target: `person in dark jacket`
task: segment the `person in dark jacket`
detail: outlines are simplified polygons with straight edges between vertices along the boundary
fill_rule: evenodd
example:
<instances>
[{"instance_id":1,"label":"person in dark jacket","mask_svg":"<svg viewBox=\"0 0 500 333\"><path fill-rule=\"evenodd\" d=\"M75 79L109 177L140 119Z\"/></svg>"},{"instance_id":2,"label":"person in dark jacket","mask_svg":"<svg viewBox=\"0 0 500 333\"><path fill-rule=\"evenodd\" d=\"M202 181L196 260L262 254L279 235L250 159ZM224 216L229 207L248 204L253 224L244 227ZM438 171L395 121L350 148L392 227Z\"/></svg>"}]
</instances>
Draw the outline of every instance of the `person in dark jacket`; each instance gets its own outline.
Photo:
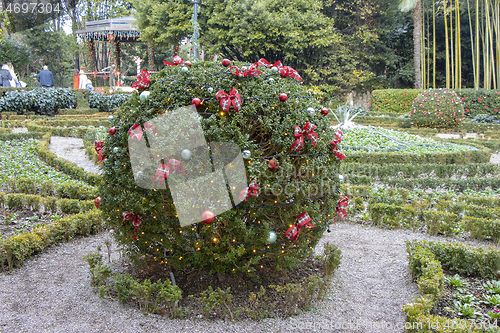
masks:
<instances>
[{"instance_id":1,"label":"person in dark jacket","mask_svg":"<svg viewBox=\"0 0 500 333\"><path fill-rule=\"evenodd\" d=\"M40 85L40 87L49 88L53 87L54 83L53 74L49 71L47 66L43 66L43 70L38 73L37 78L38 81Z\"/></svg>"},{"instance_id":2,"label":"person in dark jacket","mask_svg":"<svg viewBox=\"0 0 500 333\"><path fill-rule=\"evenodd\" d=\"M12 80L12 77L9 71L8 65L6 64L4 64L0 70L0 82L2 87L10 87L10 82L8 81Z\"/></svg>"}]
</instances>

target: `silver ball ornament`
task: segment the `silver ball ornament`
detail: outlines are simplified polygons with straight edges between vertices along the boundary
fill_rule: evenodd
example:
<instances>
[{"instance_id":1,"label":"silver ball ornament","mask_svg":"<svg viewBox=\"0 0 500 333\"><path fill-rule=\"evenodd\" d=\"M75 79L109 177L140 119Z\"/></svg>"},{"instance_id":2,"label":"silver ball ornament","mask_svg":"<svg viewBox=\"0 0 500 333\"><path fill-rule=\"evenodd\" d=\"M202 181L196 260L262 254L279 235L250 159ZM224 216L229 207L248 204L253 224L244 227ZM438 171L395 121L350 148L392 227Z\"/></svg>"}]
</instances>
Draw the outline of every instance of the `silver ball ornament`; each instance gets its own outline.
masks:
<instances>
[{"instance_id":1,"label":"silver ball ornament","mask_svg":"<svg viewBox=\"0 0 500 333\"><path fill-rule=\"evenodd\" d=\"M251 155L251 152L248 150L244 150L242 153L242 155L244 159L248 159Z\"/></svg>"},{"instance_id":2,"label":"silver ball ornament","mask_svg":"<svg viewBox=\"0 0 500 333\"><path fill-rule=\"evenodd\" d=\"M307 111L310 115L314 115L315 113L315 109L313 107L309 107L308 109L307 107Z\"/></svg>"},{"instance_id":3,"label":"silver ball ornament","mask_svg":"<svg viewBox=\"0 0 500 333\"><path fill-rule=\"evenodd\" d=\"M120 148L118 147L114 147L113 150L114 153L118 153L120 150Z\"/></svg>"},{"instance_id":4,"label":"silver ball ornament","mask_svg":"<svg viewBox=\"0 0 500 333\"><path fill-rule=\"evenodd\" d=\"M214 89L212 88L214 87L210 87L206 90L210 93L212 93Z\"/></svg>"},{"instance_id":5,"label":"silver ball ornament","mask_svg":"<svg viewBox=\"0 0 500 333\"><path fill-rule=\"evenodd\" d=\"M187 73L189 70L187 66L183 66L181 69L181 70L183 73Z\"/></svg>"},{"instance_id":6,"label":"silver ball ornament","mask_svg":"<svg viewBox=\"0 0 500 333\"><path fill-rule=\"evenodd\" d=\"M279 69L275 66L274 65L271 69L275 74L278 70Z\"/></svg>"},{"instance_id":7,"label":"silver ball ornament","mask_svg":"<svg viewBox=\"0 0 500 333\"><path fill-rule=\"evenodd\" d=\"M141 102L144 102L148 100L150 96L150 92L148 91L144 91L140 93L139 98Z\"/></svg>"},{"instance_id":8,"label":"silver ball ornament","mask_svg":"<svg viewBox=\"0 0 500 333\"><path fill-rule=\"evenodd\" d=\"M192 153L189 149L185 149L181 151L181 158L186 161L190 160L192 157Z\"/></svg>"},{"instance_id":9,"label":"silver ball ornament","mask_svg":"<svg viewBox=\"0 0 500 333\"><path fill-rule=\"evenodd\" d=\"M272 78L267 79L270 81L274 81L274 78L270 77Z\"/></svg>"},{"instance_id":10,"label":"silver ball ornament","mask_svg":"<svg viewBox=\"0 0 500 333\"><path fill-rule=\"evenodd\" d=\"M269 245L270 244L274 243L277 239L277 234L273 231L269 231L268 237L266 241Z\"/></svg>"},{"instance_id":11,"label":"silver ball ornament","mask_svg":"<svg viewBox=\"0 0 500 333\"><path fill-rule=\"evenodd\" d=\"M339 174L338 177L340 182L343 182L344 180L344 176Z\"/></svg>"}]
</instances>

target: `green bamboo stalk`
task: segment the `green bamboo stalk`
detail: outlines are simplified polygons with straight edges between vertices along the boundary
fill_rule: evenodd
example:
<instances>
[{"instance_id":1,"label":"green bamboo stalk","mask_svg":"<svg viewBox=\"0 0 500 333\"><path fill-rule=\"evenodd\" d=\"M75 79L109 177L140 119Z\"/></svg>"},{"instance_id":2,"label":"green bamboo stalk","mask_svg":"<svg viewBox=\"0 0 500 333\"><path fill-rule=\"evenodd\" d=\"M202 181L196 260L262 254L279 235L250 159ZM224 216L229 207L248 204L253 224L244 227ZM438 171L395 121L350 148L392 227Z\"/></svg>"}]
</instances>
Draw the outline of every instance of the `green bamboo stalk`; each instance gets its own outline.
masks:
<instances>
[{"instance_id":1,"label":"green bamboo stalk","mask_svg":"<svg viewBox=\"0 0 500 333\"><path fill-rule=\"evenodd\" d=\"M469 0L467 0L468 16L470 32L471 40L471 49L472 57L473 75L474 87L476 90L480 88L479 87L476 83L477 83L476 62L475 57L474 40L475 39L471 37L474 36L472 25L472 21L470 8L470 4Z\"/></svg>"},{"instance_id":2,"label":"green bamboo stalk","mask_svg":"<svg viewBox=\"0 0 500 333\"><path fill-rule=\"evenodd\" d=\"M451 86L454 90L455 88L455 59L454 48L455 50L454 41L455 41L454 34L454 27L453 18L454 8L453 3L451 0L451 5L449 9L450 21L450 56L451 78Z\"/></svg>"},{"instance_id":3,"label":"green bamboo stalk","mask_svg":"<svg viewBox=\"0 0 500 333\"><path fill-rule=\"evenodd\" d=\"M447 8L446 4L447 0L444 0L443 3L444 22L445 24L445 51L446 81L446 88L450 88L450 65L449 48L448 31L447 12Z\"/></svg>"},{"instance_id":4,"label":"green bamboo stalk","mask_svg":"<svg viewBox=\"0 0 500 333\"><path fill-rule=\"evenodd\" d=\"M456 48L456 74L457 78L456 89L461 89L462 74L461 71L461 40L460 27L461 23L460 18L460 5L459 0L456 0L456 44L455 42Z\"/></svg>"},{"instance_id":5,"label":"green bamboo stalk","mask_svg":"<svg viewBox=\"0 0 500 333\"><path fill-rule=\"evenodd\" d=\"M435 30L436 24L436 19L435 0L433 0L433 88L436 89L436 28Z\"/></svg>"},{"instance_id":6,"label":"green bamboo stalk","mask_svg":"<svg viewBox=\"0 0 500 333\"><path fill-rule=\"evenodd\" d=\"M476 89L479 89L480 77L480 55L479 51L480 43L479 44L480 36L480 32L479 11L479 0L476 0L476 44L475 42L476 48L476 53L475 51L476 57L476 67L475 65L476 71L476 80L475 85Z\"/></svg>"}]
</instances>

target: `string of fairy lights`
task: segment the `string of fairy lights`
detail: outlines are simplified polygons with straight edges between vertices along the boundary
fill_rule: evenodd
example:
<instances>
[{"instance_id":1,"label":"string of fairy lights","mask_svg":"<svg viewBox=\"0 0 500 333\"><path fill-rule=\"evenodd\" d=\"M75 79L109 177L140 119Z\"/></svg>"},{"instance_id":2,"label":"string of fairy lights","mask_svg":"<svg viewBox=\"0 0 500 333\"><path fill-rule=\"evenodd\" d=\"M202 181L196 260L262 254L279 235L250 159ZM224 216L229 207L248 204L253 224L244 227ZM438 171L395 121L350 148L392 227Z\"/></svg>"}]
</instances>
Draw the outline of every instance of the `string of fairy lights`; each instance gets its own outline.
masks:
<instances>
[{"instance_id":1,"label":"string of fairy lights","mask_svg":"<svg viewBox=\"0 0 500 333\"><path fill-rule=\"evenodd\" d=\"M249 206L243 205L234 205L233 209L245 210L255 215L257 211L265 209L274 209L290 205L299 205L309 201L319 201L323 203L323 199L334 193L329 192L322 195L310 198L305 198L297 200L293 200L288 199L284 202L279 202L275 199L274 204L268 205ZM238 246L240 245L253 247L251 253L262 253L262 260L267 252L271 252L282 251L282 252L301 249L294 244L285 249L285 244L289 240L276 241L272 242L273 245L269 244L261 246L256 246L256 243L238 242L236 238L232 238L231 246ZM174 258L173 249L169 250L165 249L162 257L159 249L163 248L163 237L159 242L149 243L149 253L153 255L156 261L159 256L162 263L168 263L168 261ZM209 240L205 238L187 234L182 228L179 233L184 239L200 241L196 243L195 249L189 250L183 249L182 255L177 259L182 261L182 256L196 251L200 251L201 247L197 247L200 242L206 244L206 242L218 243L221 240L216 236ZM261 226L261 221L257 221L257 226L250 225L250 216L247 215L245 226L227 226L221 225L216 228L221 230L246 229L256 229L276 231L290 227L292 226L276 226L272 228ZM268 156L261 156L251 157L256 159L289 158L311 158L331 155L322 153L310 154L288 154L281 152L280 154ZM192 86L196 86L202 90L206 89L212 93L215 89L212 87L191 81L198 76L190 74L189 81L160 79L161 82L170 84L179 83ZM202 116L218 114L224 116L234 117L239 116L258 117L269 116L265 114L253 114L239 113L238 115L228 114L224 112L208 112L208 107L203 111L197 113ZM136 187L126 187L121 184L116 183L112 185L125 190L132 191L142 192L145 197L158 191L154 189L143 189ZM152 214L140 214L145 218L157 220L179 226L181 225L177 216L175 220L158 217ZM299 185L304 183L311 183L324 178L318 177L317 178L283 184L274 185L273 187L291 185ZM315 218L319 220L326 217L325 224L329 227L327 220L332 216L332 207L328 209ZM249 97L241 98L242 102L246 101L264 99L275 99L275 96L253 97ZM322 231L322 228L316 228L306 234L306 241L311 249L309 237ZM200 97L201 103L214 100L217 97ZM230 71L225 70L212 75L235 75ZM226 91L235 86L240 85L239 79L248 79L238 77L238 80L223 91ZM302 98L310 100L312 96L310 93L306 96L289 96L289 98ZM275 262L277 260L265 261L259 260L254 266ZM274 74L258 76L263 79L269 78L274 80ZM290 111L280 112L279 115L291 114L295 111L290 106ZM163 233L148 232L148 234L166 237L168 236ZM262 146L271 144L271 141L260 143L254 143L255 146ZM259 188L271 187L271 184L260 184ZM186 93L185 99L197 97ZM172 197L172 195L160 191L161 195ZM168 106L166 110L174 108L177 106ZM145 235L145 231L140 231L139 235ZM230 186L235 185L226 182L224 184ZM196 231L196 227L191 227L191 231ZM326 131L323 129L317 128L318 131ZM211 229L211 224L205 226ZM251 164L251 158L247 162ZM340 194L340 192L337 188L336 192ZM139 237L136 242L140 242ZM146 246L149 241L145 241ZM173 252L169 255L167 252ZM245 186L248 184L240 184ZM308 112L312 115L311 111Z\"/></svg>"}]
</instances>

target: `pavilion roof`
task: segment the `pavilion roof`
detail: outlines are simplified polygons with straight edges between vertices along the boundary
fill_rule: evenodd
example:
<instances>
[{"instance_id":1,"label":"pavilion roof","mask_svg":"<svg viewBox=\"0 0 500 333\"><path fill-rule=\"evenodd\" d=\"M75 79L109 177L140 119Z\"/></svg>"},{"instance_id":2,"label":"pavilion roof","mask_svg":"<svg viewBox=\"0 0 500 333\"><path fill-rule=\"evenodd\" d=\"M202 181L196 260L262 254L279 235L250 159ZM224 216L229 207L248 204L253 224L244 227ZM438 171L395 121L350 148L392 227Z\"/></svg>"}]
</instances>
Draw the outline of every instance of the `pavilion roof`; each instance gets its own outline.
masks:
<instances>
[{"instance_id":1,"label":"pavilion roof","mask_svg":"<svg viewBox=\"0 0 500 333\"><path fill-rule=\"evenodd\" d=\"M136 25L136 19L130 16L128 17L123 17L85 22L85 29L76 31L76 35L85 40L94 40L107 41L112 34L115 40L135 42L141 35L141 34Z\"/></svg>"}]
</instances>

